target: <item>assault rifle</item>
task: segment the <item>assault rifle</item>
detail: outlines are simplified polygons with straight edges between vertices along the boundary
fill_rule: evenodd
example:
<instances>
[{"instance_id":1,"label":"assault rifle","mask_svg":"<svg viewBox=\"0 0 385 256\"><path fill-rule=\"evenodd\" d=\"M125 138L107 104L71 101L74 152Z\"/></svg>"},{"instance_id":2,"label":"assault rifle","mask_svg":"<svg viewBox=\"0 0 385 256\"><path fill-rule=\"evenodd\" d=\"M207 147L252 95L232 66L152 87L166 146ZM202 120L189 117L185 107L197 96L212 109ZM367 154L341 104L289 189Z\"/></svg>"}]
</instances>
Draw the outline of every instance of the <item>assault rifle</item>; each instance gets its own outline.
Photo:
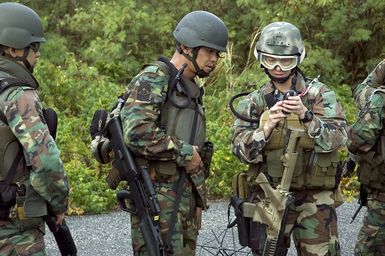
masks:
<instances>
[{"instance_id":1,"label":"assault rifle","mask_svg":"<svg viewBox=\"0 0 385 256\"><path fill-rule=\"evenodd\" d=\"M356 217L360 211L363 206L367 206L368 196L368 194L367 187L361 183L360 186L360 192L358 202L359 206L356 211L352 217L352 219L350 223L351 224L353 223Z\"/></svg>"},{"instance_id":2,"label":"assault rifle","mask_svg":"<svg viewBox=\"0 0 385 256\"><path fill-rule=\"evenodd\" d=\"M60 252L62 256L76 256L77 254L77 249L69 229L64 219L61 225L57 225L56 222L56 216L52 213L50 213L44 217L46 223L53 235L55 239L58 246Z\"/></svg>"},{"instance_id":3,"label":"assault rifle","mask_svg":"<svg viewBox=\"0 0 385 256\"><path fill-rule=\"evenodd\" d=\"M149 253L152 256L158 256L167 255L167 250L163 244L160 233L159 222L159 218L160 208L153 185L147 170L144 168L138 168L132 154L128 149L124 142L120 118L116 116L111 118L106 127L103 131L103 135L110 140L110 147L114 154L113 166L118 169L121 177L128 182L129 190L122 190L117 193L117 199L122 210L136 215L140 220L139 226ZM126 200L129 200L130 208L127 204Z\"/></svg>"},{"instance_id":4,"label":"assault rifle","mask_svg":"<svg viewBox=\"0 0 385 256\"><path fill-rule=\"evenodd\" d=\"M288 128L286 131L290 133L289 140L283 159L284 170L281 182L275 189L269 184L269 182L264 173L261 172L256 178L256 182L262 189L265 195L263 199L256 204L256 208L254 218L267 226L266 230L267 234L266 240L263 251L263 256L273 256L286 255L288 249L281 247L284 236L284 231L288 215L289 207L294 201L294 197L290 191L289 191L298 155L297 149L301 138L305 133L304 129L296 128Z\"/></svg>"}]
</instances>

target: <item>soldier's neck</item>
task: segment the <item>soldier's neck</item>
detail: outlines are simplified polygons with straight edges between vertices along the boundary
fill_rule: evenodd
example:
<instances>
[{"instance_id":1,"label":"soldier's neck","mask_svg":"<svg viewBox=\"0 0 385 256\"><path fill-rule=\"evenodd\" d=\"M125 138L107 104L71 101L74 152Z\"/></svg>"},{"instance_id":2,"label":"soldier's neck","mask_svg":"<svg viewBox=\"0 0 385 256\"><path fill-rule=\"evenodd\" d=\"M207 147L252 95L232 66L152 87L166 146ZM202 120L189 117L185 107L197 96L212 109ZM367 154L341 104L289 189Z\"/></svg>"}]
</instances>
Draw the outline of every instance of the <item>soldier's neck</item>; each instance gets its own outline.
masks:
<instances>
[{"instance_id":1,"label":"soldier's neck","mask_svg":"<svg viewBox=\"0 0 385 256\"><path fill-rule=\"evenodd\" d=\"M292 85L292 81L291 81L292 79L291 78L289 79L284 83L273 82L275 86L279 91L284 93L290 89L291 89Z\"/></svg>"}]
</instances>

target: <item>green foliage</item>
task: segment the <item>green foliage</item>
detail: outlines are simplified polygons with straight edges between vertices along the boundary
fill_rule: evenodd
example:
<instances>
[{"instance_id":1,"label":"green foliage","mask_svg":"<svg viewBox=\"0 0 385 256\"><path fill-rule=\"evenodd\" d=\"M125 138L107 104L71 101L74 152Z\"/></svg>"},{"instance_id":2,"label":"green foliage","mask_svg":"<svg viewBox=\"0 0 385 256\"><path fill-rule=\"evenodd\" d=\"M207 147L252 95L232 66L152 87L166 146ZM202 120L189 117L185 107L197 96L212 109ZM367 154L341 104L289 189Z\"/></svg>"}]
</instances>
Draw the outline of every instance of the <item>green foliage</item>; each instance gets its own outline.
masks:
<instances>
[{"instance_id":1,"label":"green foliage","mask_svg":"<svg viewBox=\"0 0 385 256\"><path fill-rule=\"evenodd\" d=\"M26 0L20 1L36 10L41 16L46 29L47 42L43 45L36 76L40 84L40 95L45 105L52 107L59 112L58 142L66 169L72 185L71 196L71 214L104 212L115 207L114 191L109 190L104 180L109 166L101 166L92 159L89 148L90 138L87 130L94 111L101 108L109 109L126 85L143 64L153 61L162 54L170 57L174 50L173 28L184 14L198 9L211 11L223 19L229 28L230 43L227 56L221 60L214 74L204 81L206 89L205 101L208 123L208 136L215 144L215 153L208 185L210 194L216 196L227 196L230 192L231 177L237 172L248 168L232 156L230 145L233 118L228 107L229 98L239 92L254 90L268 80L253 56L253 47L262 28L272 21L288 21L298 26L304 39L307 55L301 67L308 77L320 76L320 80L335 90L344 107L349 125L354 121L357 111L352 101L350 86L361 81L376 64L385 56L383 16L385 12L385 2L381 0L344 0L340 1L324 0L287 0L283 1L265 0L238 0L234 1L218 0L213 1L195 0L182 3L176 0L159 1L114 0L110 1L80 0ZM344 182L354 190L357 182L352 179Z\"/></svg>"}]
</instances>

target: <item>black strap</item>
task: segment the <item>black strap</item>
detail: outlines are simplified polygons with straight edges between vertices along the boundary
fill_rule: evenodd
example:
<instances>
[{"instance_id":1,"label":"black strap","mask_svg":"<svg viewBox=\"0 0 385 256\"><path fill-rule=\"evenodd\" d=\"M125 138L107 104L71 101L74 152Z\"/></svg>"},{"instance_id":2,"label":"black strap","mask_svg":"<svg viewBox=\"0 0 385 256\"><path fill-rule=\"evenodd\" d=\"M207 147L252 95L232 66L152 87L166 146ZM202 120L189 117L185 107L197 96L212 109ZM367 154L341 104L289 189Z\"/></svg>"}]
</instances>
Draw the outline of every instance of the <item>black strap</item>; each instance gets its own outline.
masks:
<instances>
[{"instance_id":1,"label":"black strap","mask_svg":"<svg viewBox=\"0 0 385 256\"><path fill-rule=\"evenodd\" d=\"M273 106L275 105L276 101L274 98L274 92L270 92L272 93L265 94L264 97L267 105L269 109Z\"/></svg>"},{"instance_id":2,"label":"black strap","mask_svg":"<svg viewBox=\"0 0 385 256\"><path fill-rule=\"evenodd\" d=\"M169 224L169 228L167 236L166 246L167 246L168 253L173 254L174 254L171 242L172 238L172 237L176 232L175 227L177 219L177 215L179 208L181 200L183 189L185 183L186 177L185 169L183 168L178 167L180 175L179 179L178 180L176 191L176 197L174 205L170 223ZM199 106L200 105L196 104L195 108L193 124L191 133L190 135L189 144L193 145L195 138L196 131L197 127L197 122L199 111Z\"/></svg>"},{"instance_id":3,"label":"black strap","mask_svg":"<svg viewBox=\"0 0 385 256\"><path fill-rule=\"evenodd\" d=\"M27 82L16 78L8 77L9 78L4 78L0 80L0 93L1 93L7 89L11 87L20 86L27 86L33 88L34 88L32 85Z\"/></svg>"},{"instance_id":4,"label":"black strap","mask_svg":"<svg viewBox=\"0 0 385 256\"><path fill-rule=\"evenodd\" d=\"M0 120L4 123L8 125L8 122L3 112L1 110L0 113Z\"/></svg>"}]
</instances>

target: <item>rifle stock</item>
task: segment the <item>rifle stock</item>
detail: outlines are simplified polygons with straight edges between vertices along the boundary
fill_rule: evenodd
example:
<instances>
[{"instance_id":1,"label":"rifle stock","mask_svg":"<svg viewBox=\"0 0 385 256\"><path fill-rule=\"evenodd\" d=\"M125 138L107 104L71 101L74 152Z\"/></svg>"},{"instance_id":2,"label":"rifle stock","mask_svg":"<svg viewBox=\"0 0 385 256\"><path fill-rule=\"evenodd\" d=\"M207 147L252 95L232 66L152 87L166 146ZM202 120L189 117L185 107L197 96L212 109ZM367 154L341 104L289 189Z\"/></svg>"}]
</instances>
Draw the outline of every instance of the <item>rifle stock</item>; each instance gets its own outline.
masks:
<instances>
[{"instance_id":1,"label":"rifle stock","mask_svg":"<svg viewBox=\"0 0 385 256\"><path fill-rule=\"evenodd\" d=\"M146 169L138 168L132 154L128 149L124 142L121 124L119 117L113 117L109 122L104 132L104 136L110 139L110 146L114 153L114 159L112 164L118 169L121 176L128 182L129 190L122 190L117 193L117 199L122 210L135 214L140 220L140 228L149 253L152 256L159 256L166 255L166 249L163 244L160 233L159 222L158 224L160 209L152 182ZM130 204L131 208L126 205L126 199L130 200Z\"/></svg>"},{"instance_id":2,"label":"rifle stock","mask_svg":"<svg viewBox=\"0 0 385 256\"><path fill-rule=\"evenodd\" d=\"M264 199L256 204L257 207L255 212L254 219L258 219L262 223L267 225L267 237L263 253L264 256L270 255L268 256L282 255L288 249L282 248L279 246L282 242L284 235L284 228L285 228L289 205L293 203L294 198L289 190L297 160L298 154L297 149L301 138L304 134L304 129L294 128L287 129L290 133L289 142L282 160L283 161L284 169L283 175L280 184L274 189L270 184L264 173L260 172L256 179L256 183L261 187L265 195Z\"/></svg>"}]
</instances>

